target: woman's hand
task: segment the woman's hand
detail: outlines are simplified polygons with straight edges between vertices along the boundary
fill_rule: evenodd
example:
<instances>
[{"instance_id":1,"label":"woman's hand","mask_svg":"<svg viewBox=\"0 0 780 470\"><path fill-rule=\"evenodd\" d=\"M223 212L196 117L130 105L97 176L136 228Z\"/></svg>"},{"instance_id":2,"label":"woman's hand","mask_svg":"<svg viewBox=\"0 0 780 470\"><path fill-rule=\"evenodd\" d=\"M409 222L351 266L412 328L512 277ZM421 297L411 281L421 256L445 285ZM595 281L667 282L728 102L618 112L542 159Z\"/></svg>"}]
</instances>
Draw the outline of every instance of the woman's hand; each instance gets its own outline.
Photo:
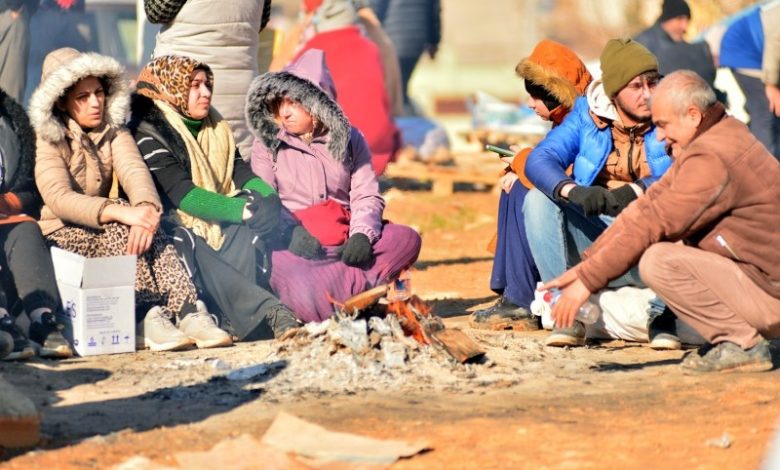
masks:
<instances>
[{"instance_id":1,"label":"woman's hand","mask_svg":"<svg viewBox=\"0 0 780 470\"><path fill-rule=\"evenodd\" d=\"M101 215L101 223L116 222L132 227L137 226L153 233L156 232L159 226L161 213L155 208L148 205L144 205L133 207L116 204L109 204L104 209Z\"/></svg>"},{"instance_id":2,"label":"woman's hand","mask_svg":"<svg viewBox=\"0 0 780 470\"><path fill-rule=\"evenodd\" d=\"M126 254L131 255L140 255L147 251L151 247L155 233L138 226L130 226L128 236Z\"/></svg>"}]
</instances>

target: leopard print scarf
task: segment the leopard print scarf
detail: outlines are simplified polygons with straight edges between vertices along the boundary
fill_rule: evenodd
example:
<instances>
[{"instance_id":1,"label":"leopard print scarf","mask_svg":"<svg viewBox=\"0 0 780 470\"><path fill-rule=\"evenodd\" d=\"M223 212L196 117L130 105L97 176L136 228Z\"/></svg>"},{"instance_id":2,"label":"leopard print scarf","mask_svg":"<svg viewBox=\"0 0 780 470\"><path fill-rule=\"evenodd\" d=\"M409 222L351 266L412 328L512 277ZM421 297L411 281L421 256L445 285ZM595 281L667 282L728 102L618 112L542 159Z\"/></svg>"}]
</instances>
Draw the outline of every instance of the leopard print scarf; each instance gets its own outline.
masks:
<instances>
[{"instance_id":1,"label":"leopard print scarf","mask_svg":"<svg viewBox=\"0 0 780 470\"><path fill-rule=\"evenodd\" d=\"M136 89L139 94L154 100L161 100L166 102L180 114L191 119L188 108L189 92L192 72L197 69L206 71L206 86L213 91L214 79L213 73L209 66L185 56L168 55L156 58L147 64L141 72L137 81Z\"/></svg>"}]
</instances>

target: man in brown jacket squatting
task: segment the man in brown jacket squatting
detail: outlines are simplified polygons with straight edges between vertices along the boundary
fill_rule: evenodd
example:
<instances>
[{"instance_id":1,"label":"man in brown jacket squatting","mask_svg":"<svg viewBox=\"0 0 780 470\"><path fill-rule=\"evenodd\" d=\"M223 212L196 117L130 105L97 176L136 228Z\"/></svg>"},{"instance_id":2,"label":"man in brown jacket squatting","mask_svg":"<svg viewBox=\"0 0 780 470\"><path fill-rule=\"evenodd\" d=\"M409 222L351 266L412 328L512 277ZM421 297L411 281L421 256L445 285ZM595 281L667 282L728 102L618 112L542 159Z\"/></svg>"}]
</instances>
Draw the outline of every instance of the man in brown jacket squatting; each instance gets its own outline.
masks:
<instances>
[{"instance_id":1,"label":"man in brown jacket squatting","mask_svg":"<svg viewBox=\"0 0 780 470\"><path fill-rule=\"evenodd\" d=\"M692 71L679 71L671 74L660 83L652 99L652 118L659 131L657 136L671 147L674 163L664 176L640 198L630 204L586 252L583 261L544 286L565 288L553 311L556 324L567 327L573 323L576 312L588 297L639 261L640 276L680 318L699 332L711 344L689 354L682 362L682 368L699 372L724 371L765 371L773 368L767 338L780 336L780 224L780 164L740 121L727 115L708 84Z\"/></svg>"}]
</instances>

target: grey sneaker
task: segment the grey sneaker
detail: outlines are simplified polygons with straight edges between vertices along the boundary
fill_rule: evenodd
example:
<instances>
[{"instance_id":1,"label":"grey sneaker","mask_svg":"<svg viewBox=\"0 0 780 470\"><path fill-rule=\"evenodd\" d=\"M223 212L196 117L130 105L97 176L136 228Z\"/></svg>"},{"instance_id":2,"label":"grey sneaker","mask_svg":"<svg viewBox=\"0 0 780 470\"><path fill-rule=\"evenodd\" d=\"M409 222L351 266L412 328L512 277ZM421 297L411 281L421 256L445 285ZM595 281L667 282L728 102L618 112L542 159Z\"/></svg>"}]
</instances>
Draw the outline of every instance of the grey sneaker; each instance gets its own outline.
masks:
<instances>
[{"instance_id":1,"label":"grey sneaker","mask_svg":"<svg viewBox=\"0 0 780 470\"><path fill-rule=\"evenodd\" d=\"M540 329L537 317L531 314L529 310L512 303L502 295L498 299L492 306L474 312L470 318L469 322L471 327L477 329L500 330L533 331Z\"/></svg>"},{"instance_id":2,"label":"grey sneaker","mask_svg":"<svg viewBox=\"0 0 780 470\"><path fill-rule=\"evenodd\" d=\"M691 352L682 360L681 367L686 370L694 372L753 372L768 371L772 369L773 365L768 342L762 339L758 344L746 351L735 343L727 342L720 343L714 346L706 347Z\"/></svg>"},{"instance_id":3,"label":"grey sneaker","mask_svg":"<svg viewBox=\"0 0 780 470\"><path fill-rule=\"evenodd\" d=\"M4 358L12 352L14 344L12 336L4 331L0 331L0 359Z\"/></svg>"},{"instance_id":4,"label":"grey sneaker","mask_svg":"<svg viewBox=\"0 0 780 470\"><path fill-rule=\"evenodd\" d=\"M198 300L196 303L197 311L188 314L179 320L178 328L191 339L195 341L196 346L201 349L206 348L224 347L232 345L232 338L229 334L218 327L212 315L208 313L207 308L204 302Z\"/></svg>"},{"instance_id":5,"label":"grey sneaker","mask_svg":"<svg viewBox=\"0 0 780 470\"><path fill-rule=\"evenodd\" d=\"M585 343L585 335L586 337L585 325L579 321L575 321L571 327L567 328L555 328L545 341L545 346L562 347L570 346L569 347L583 346Z\"/></svg>"},{"instance_id":6,"label":"grey sneaker","mask_svg":"<svg viewBox=\"0 0 780 470\"><path fill-rule=\"evenodd\" d=\"M677 335L676 326L676 315L667 307L662 313L649 320L648 325L648 335L649 345L652 349L661 350L678 350L682 348L681 341Z\"/></svg>"},{"instance_id":7,"label":"grey sneaker","mask_svg":"<svg viewBox=\"0 0 780 470\"><path fill-rule=\"evenodd\" d=\"M300 325L293 312L286 306L280 303L279 305L272 307L268 312L266 317L269 325L271 328L275 339L280 340L285 340L294 336L299 329Z\"/></svg>"},{"instance_id":8,"label":"grey sneaker","mask_svg":"<svg viewBox=\"0 0 780 470\"><path fill-rule=\"evenodd\" d=\"M190 347L194 342L173 324L171 318L165 313L161 307L155 306L149 310L142 322L137 324L136 341L137 349L149 348L153 351L172 351L184 349Z\"/></svg>"}]
</instances>

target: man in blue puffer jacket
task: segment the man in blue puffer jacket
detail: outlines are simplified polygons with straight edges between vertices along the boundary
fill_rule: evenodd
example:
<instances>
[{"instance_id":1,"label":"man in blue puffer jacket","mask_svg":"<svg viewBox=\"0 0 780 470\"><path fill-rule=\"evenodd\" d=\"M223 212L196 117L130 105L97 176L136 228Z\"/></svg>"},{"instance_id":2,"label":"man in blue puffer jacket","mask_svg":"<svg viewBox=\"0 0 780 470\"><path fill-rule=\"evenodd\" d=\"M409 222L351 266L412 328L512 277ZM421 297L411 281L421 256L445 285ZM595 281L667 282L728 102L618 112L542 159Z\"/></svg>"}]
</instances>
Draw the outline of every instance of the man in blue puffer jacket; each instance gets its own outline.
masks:
<instances>
[{"instance_id":1,"label":"man in blue puffer jacket","mask_svg":"<svg viewBox=\"0 0 780 470\"><path fill-rule=\"evenodd\" d=\"M578 98L572 111L529 155L525 169L527 177L537 188L528 193L523 210L530 248L543 282L555 278L580 261L581 255L627 205L642 194L654 182L659 179L671 164L663 143L657 140L648 102L652 91L660 79L656 57L642 45L630 39L612 39L606 45L600 57L602 78L591 83L584 97ZM676 349L681 346L675 333L673 313L666 309L659 303L655 308L649 334L652 347L659 349ZM585 326L576 321L573 327L555 330L545 343L551 346L580 346L585 342ZM644 286L635 267L611 284L611 288L626 285ZM573 165L571 176L566 170Z\"/></svg>"}]
</instances>

